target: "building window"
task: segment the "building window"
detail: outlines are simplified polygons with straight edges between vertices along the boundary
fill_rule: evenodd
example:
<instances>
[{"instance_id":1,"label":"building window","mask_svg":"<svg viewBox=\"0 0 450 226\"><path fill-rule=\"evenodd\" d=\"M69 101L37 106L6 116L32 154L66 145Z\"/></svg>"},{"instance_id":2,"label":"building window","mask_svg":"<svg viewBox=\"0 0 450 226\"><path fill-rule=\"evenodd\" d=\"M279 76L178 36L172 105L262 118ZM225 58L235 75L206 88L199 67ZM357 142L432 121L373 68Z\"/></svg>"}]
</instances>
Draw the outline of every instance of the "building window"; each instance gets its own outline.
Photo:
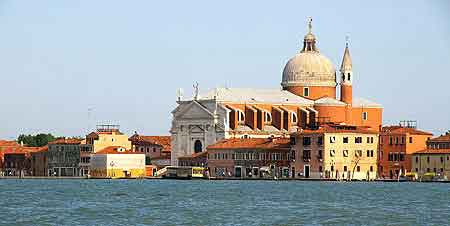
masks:
<instances>
[{"instance_id":1,"label":"building window","mask_svg":"<svg viewBox=\"0 0 450 226\"><path fill-rule=\"evenodd\" d=\"M317 143L319 146L323 145L323 137L321 136L320 135L317 139Z\"/></svg>"},{"instance_id":2,"label":"building window","mask_svg":"<svg viewBox=\"0 0 450 226\"><path fill-rule=\"evenodd\" d=\"M303 145L306 146L311 145L311 137L303 137Z\"/></svg>"},{"instance_id":3,"label":"building window","mask_svg":"<svg viewBox=\"0 0 450 226\"><path fill-rule=\"evenodd\" d=\"M358 171L356 172L360 172L360 166L357 166L356 170Z\"/></svg>"},{"instance_id":4,"label":"building window","mask_svg":"<svg viewBox=\"0 0 450 226\"><path fill-rule=\"evenodd\" d=\"M413 143L413 138L411 137L409 137L409 143Z\"/></svg>"},{"instance_id":5,"label":"building window","mask_svg":"<svg viewBox=\"0 0 450 226\"><path fill-rule=\"evenodd\" d=\"M265 123L271 123L272 122L272 118L270 113L268 112L264 112L264 119Z\"/></svg>"},{"instance_id":6,"label":"building window","mask_svg":"<svg viewBox=\"0 0 450 226\"><path fill-rule=\"evenodd\" d=\"M415 161L417 164L418 162L419 158L416 156Z\"/></svg>"},{"instance_id":7,"label":"building window","mask_svg":"<svg viewBox=\"0 0 450 226\"><path fill-rule=\"evenodd\" d=\"M427 163L430 163L430 157L428 155L427 159Z\"/></svg>"},{"instance_id":8,"label":"building window","mask_svg":"<svg viewBox=\"0 0 450 226\"><path fill-rule=\"evenodd\" d=\"M445 170L442 168L440 168L440 172L443 172Z\"/></svg>"},{"instance_id":9,"label":"building window","mask_svg":"<svg viewBox=\"0 0 450 226\"><path fill-rule=\"evenodd\" d=\"M344 137L343 139L343 143L348 143L349 142L349 138L348 137Z\"/></svg>"},{"instance_id":10,"label":"building window","mask_svg":"<svg viewBox=\"0 0 450 226\"><path fill-rule=\"evenodd\" d=\"M370 172L373 172L373 166L370 166Z\"/></svg>"},{"instance_id":11,"label":"building window","mask_svg":"<svg viewBox=\"0 0 450 226\"><path fill-rule=\"evenodd\" d=\"M355 153L355 157L362 157L362 150L356 150Z\"/></svg>"},{"instance_id":12,"label":"building window","mask_svg":"<svg viewBox=\"0 0 450 226\"><path fill-rule=\"evenodd\" d=\"M153 152L156 152L156 148L154 146L153 148Z\"/></svg>"},{"instance_id":13,"label":"building window","mask_svg":"<svg viewBox=\"0 0 450 226\"><path fill-rule=\"evenodd\" d=\"M344 157L348 157L348 150L343 150L343 155Z\"/></svg>"},{"instance_id":14,"label":"building window","mask_svg":"<svg viewBox=\"0 0 450 226\"><path fill-rule=\"evenodd\" d=\"M362 137L355 137L355 143L362 143Z\"/></svg>"},{"instance_id":15,"label":"building window","mask_svg":"<svg viewBox=\"0 0 450 226\"><path fill-rule=\"evenodd\" d=\"M335 156L335 150L330 150L330 156L333 157Z\"/></svg>"},{"instance_id":16,"label":"building window","mask_svg":"<svg viewBox=\"0 0 450 226\"><path fill-rule=\"evenodd\" d=\"M194 152L197 153L202 152L202 142L200 140L196 140L194 144Z\"/></svg>"},{"instance_id":17,"label":"building window","mask_svg":"<svg viewBox=\"0 0 450 226\"><path fill-rule=\"evenodd\" d=\"M309 88L308 87L304 87L303 92L304 90L303 94L304 92L304 96L307 96L305 97L309 96Z\"/></svg>"},{"instance_id":18,"label":"building window","mask_svg":"<svg viewBox=\"0 0 450 226\"><path fill-rule=\"evenodd\" d=\"M239 110L237 111L238 115L238 122L242 122L241 123L245 121L245 117L244 112L243 112Z\"/></svg>"},{"instance_id":19,"label":"building window","mask_svg":"<svg viewBox=\"0 0 450 226\"><path fill-rule=\"evenodd\" d=\"M344 172L348 171L347 170L347 166L344 166Z\"/></svg>"},{"instance_id":20,"label":"building window","mask_svg":"<svg viewBox=\"0 0 450 226\"><path fill-rule=\"evenodd\" d=\"M372 149L370 152L370 157L374 157L374 151Z\"/></svg>"},{"instance_id":21,"label":"building window","mask_svg":"<svg viewBox=\"0 0 450 226\"><path fill-rule=\"evenodd\" d=\"M333 164L330 168L331 171L334 171L334 167Z\"/></svg>"},{"instance_id":22,"label":"building window","mask_svg":"<svg viewBox=\"0 0 450 226\"><path fill-rule=\"evenodd\" d=\"M370 157L370 150L367 150L366 152L366 156L369 157Z\"/></svg>"},{"instance_id":23,"label":"building window","mask_svg":"<svg viewBox=\"0 0 450 226\"><path fill-rule=\"evenodd\" d=\"M415 168L415 171L418 172L418 168Z\"/></svg>"},{"instance_id":24,"label":"building window","mask_svg":"<svg viewBox=\"0 0 450 226\"><path fill-rule=\"evenodd\" d=\"M297 119L297 114L293 112L291 114L292 120L290 121L294 124L296 124L298 122Z\"/></svg>"},{"instance_id":25,"label":"building window","mask_svg":"<svg viewBox=\"0 0 450 226\"><path fill-rule=\"evenodd\" d=\"M333 135L331 138L330 136L330 143L335 143L336 139Z\"/></svg>"},{"instance_id":26,"label":"building window","mask_svg":"<svg viewBox=\"0 0 450 226\"><path fill-rule=\"evenodd\" d=\"M363 112L362 114L362 118L363 120L367 120L368 118L368 113L367 112Z\"/></svg>"},{"instance_id":27,"label":"building window","mask_svg":"<svg viewBox=\"0 0 450 226\"><path fill-rule=\"evenodd\" d=\"M400 153L400 158L399 156L400 160L401 161L405 161L405 154L404 153Z\"/></svg>"}]
</instances>

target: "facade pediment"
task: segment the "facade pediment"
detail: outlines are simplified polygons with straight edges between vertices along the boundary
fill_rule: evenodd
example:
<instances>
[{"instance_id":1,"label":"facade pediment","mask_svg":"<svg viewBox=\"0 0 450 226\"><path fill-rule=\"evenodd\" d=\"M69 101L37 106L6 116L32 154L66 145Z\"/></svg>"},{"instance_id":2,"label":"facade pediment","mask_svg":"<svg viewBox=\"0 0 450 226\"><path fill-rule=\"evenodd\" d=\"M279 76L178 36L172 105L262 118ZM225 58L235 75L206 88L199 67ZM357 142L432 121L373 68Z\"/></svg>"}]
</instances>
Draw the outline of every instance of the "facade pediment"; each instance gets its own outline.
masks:
<instances>
[{"instance_id":1,"label":"facade pediment","mask_svg":"<svg viewBox=\"0 0 450 226\"><path fill-rule=\"evenodd\" d=\"M190 103L186 103L185 102L186 106L177 108L180 110L178 112L174 112L174 117L178 119L210 119L214 117L214 114L197 102L195 101L191 101Z\"/></svg>"}]
</instances>

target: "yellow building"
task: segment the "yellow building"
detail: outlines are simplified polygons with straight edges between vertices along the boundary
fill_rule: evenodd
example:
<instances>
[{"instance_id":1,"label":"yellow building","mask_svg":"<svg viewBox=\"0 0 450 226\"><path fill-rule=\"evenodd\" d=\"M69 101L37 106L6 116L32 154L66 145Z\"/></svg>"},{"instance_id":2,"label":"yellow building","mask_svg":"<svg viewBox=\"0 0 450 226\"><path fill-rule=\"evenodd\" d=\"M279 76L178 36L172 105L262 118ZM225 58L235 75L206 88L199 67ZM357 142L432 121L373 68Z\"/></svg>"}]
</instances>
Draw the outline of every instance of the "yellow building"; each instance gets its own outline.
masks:
<instances>
[{"instance_id":1,"label":"yellow building","mask_svg":"<svg viewBox=\"0 0 450 226\"><path fill-rule=\"evenodd\" d=\"M315 130L305 130L294 133L292 138L293 148L293 160L291 164L291 176L297 177L321 179L370 180L376 179L377 175L377 154L378 132L365 127L361 127L345 125L327 124Z\"/></svg>"},{"instance_id":2,"label":"yellow building","mask_svg":"<svg viewBox=\"0 0 450 226\"><path fill-rule=\"evenodd\" d=\"M94 178L137 178L145 176L145 154L142 153L132 152L124 147L116 146L110 146L91 155L90 172L90 176Z\"/></svg>"},{"instance_id":3,"label":"yellow building","mask_svg":"<svg viewBox=\"0 0 450 226\"><path fill-rule=\"evenodd\" d=\"M128 140L128 136L124 134L119 131L119 126L115 125L97 125L97 131L91 133L86 136L86 146L90 147L89 151L95 153L107 147L112 146L120 146L126 148L127 150L131 149L131 141Z\"/></svg>"}]
</instances>

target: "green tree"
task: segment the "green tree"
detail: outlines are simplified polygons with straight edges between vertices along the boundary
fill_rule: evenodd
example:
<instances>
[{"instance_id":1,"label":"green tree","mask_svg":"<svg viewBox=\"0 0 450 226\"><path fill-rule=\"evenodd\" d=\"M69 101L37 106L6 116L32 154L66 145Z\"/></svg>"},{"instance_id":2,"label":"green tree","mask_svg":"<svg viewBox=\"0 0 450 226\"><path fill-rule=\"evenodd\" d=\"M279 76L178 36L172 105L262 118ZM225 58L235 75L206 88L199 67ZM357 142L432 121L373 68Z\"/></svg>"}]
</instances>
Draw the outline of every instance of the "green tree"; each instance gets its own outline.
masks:
<instances>
[{"instance_id":1,"label":"green tree","mask_svg":"<svg viewBox=\"0 0 450 226\"><path fill-rule=\"evenodd\" d=\"M33 135L28 135L22 134L17 138L17 142L20 143L24 142L22 143L25 145L31 147L41 147L46 145L50 142L55 140L55 138L52 134L48 134L40 133L41 134Z\"/></svg>"}]
</instances>

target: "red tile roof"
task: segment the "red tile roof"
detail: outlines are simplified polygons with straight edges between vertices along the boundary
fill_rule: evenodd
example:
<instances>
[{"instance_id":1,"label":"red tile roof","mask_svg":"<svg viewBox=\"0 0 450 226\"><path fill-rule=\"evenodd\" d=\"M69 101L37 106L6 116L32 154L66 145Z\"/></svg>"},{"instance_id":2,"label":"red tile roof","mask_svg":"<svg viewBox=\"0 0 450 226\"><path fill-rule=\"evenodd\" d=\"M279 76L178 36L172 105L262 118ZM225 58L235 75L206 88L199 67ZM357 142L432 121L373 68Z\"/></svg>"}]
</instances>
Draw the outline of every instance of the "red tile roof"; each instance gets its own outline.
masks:
<instances>
[{"instance_id":1,"label":"red tile roof","mask_svg":"<svg viewBox=\"0 0 450 226\"><path fill-rule=\"evenodd\" d=\"M382 127L381 133L384 134L391 134L402 135L406 134L421 135L425 135L432 136L433 134L428 132L422 131L415 128L406 127L396 126L384 126L386 127Z\"/></svg>"},{"instance_id":2,"label":"red tile roof","mask_svg":"<svg viewBox=\"0 0 450 226\"><path fill-rule=\"evenodd\" d=\"M16 141L0 140L0 147L13 146L20 146Z\"/></svg>"},{"instance_id":3,"label":"red tile roof","mask_svg":"<svg viewBox=\"0 0 450 226\"><path fill-rule=\"evenodd\" d=\"M450 134L445 134L447 135L442 135L438 137L430 139L429 141L432 142L450 142Z\"/></svg>"},{"instance_id":4,"label":"red tile roof","mask_svg":"<svg viewBox=\"0 0 450 226\"><path fill-rule=\"evenodd\" d=\"M260 150L277 149L277 150L284 149L290 149L290 139L286 138L256 138L242 139L234 138L232 139L224 139L218 142L207 147L208 150L219 149L256 149Z\"/></svg>"},{"instance_id":5,"label":"red tile roof","mask_svg":"<svg viewBox=\"0 0 450 226\"><path fill-rule=\"evenodd\" d=\"M134 143L140 143L138 142L144 143L158 145L162 147L164 153L165 152L170 152L171 150L171 137L169 136L144 136L136 134L135 134L128 139Z\"/></svg>"},{"instance_id":6,"label":"red tile roof","mask_svg":"<svg viewBox=\"0 0 450 226\"><path fill-rule=\"evenodd\" d=\"M418 151L413 154L450 154L450 149L427 149L419 151Z\"/></svg>"},{"instance_id":7,"label":"red tile roof","mask_svg":"<svg viewBox=\"0 0 450 226\"><path fill-rule=\"evenodd\" d=\"M96 154L144 154L142 153L137 152L133 152L130 150L126 150L126 148L119 146L109 146L95 153ZM123 151L118 151L122 149Z\"/></svg>"},{"instance_id":8,"label":"red tile roof","mask_svg":"<svg viewBox=\"0 0 450 226\"><path fill-rule=\"evenodd\" d=\"M48 143L49 145L58 144L75 144L73 145L81 144L82 139L66 138L61 138L59 139L58 139L54 141Z\"/></svg>"}]
</instances>

